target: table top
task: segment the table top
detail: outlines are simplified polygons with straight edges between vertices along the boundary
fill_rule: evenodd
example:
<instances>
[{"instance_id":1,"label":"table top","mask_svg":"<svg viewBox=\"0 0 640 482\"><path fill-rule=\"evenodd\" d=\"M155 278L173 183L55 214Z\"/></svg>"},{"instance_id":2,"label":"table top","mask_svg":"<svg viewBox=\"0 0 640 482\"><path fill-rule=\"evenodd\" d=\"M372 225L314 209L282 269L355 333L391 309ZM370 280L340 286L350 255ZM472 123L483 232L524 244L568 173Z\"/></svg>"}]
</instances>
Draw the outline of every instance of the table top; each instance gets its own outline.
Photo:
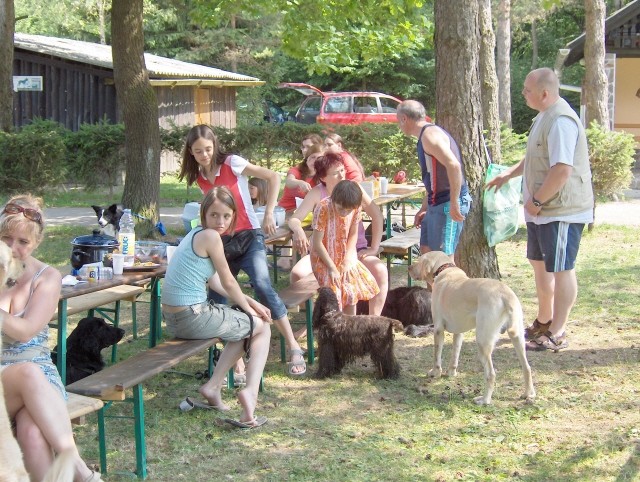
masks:
<instances>
[{"instance_id":1,"label":"table top","mask_svg":"<svg viewBox=\"0 0 640 482\"><path fill-rule=\"evenodd\" d=\"M379 206L383 205L410 197L414 195L426 192L424 185L420 184L419 185L413 184L412 185L406 184L388 184L387 193L372 200L374 203Z\"/></svg>"},{"instance_id":2,"label":"table top","mask_svg":"<svg viewBox=\"0 0 640 482\"><path fill-rule=\"evenodd\" d=\"M116 275L111 279L102 279L95 282L91 282L81 283L74 286L65 286L61 288L60 299L67 299L82 295L99 291L113 287L128 284L133 284L140 281L165 275L166 269L166 265L160 265L159 267L146 271L142 271L126 272L122 275Z\"/></svg>"}]
</instances>

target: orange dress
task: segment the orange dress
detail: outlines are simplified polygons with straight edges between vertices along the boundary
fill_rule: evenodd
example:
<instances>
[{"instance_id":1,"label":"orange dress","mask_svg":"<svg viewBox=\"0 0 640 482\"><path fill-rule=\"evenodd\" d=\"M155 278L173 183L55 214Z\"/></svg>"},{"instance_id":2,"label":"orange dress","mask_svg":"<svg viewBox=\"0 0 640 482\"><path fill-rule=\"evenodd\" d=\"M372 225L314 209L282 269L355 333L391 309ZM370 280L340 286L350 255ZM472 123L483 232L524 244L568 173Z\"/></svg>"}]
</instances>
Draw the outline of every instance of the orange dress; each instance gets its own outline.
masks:
<instances>
[{"instance_id":1,"label":"orange dress","mask_svg":"<svg viewBox=\"0 0 640 482\"><path fill-rule=\"evenodd\" d=\"M344 217L339 215L330 198L326 198L318 203L314 211L313 222L314 235L322 236L322 243L341 274L341 278L338 284L334 285L331 280L328 267L323 263L313 248L310 254L311 267L318 282L321 287L329 287L336 293L341 311L343 306L356 304L358 300L369 300L378 294L380 290L373 276L363 263L359 261L355 250L351 253L347 253L347 241L350 228L357 229L360 221L360 208L354 210Z\"/></svg>"}]
</instances>

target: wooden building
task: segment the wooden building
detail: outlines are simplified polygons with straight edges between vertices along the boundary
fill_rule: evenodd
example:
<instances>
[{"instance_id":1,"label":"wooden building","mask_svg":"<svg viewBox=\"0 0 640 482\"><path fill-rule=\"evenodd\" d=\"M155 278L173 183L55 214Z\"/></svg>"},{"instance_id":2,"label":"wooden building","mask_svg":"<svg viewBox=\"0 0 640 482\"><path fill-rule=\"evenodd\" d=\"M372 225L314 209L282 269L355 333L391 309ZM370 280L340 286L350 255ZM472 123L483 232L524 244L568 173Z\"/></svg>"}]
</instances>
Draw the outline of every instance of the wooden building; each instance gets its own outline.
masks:
<instances>
[{"instance_id":1,"label":"wooden building","mask_svg":"<svg viewBox=\"0 0 640 482\"><path fill-rule=\"evenodd\" d=\"M117 107L117 94L114 83L111 46L67 39L25 34L16 32L14 38L14 53L13 76L42 76L41 91L23 90L14 81L14 125L18 128L36 117L54 120L75 131L82 123L95 123L104 118L113 123L121 122L122 117ZM257 78L213 68L162 57L146 53L145 60L150 79L158 100L160 127L169 128L173 125L192 125L200 123L231 128L236 126L236 88L241 87L251 87L265 84ZM163 171L172 170L174 161L163 158Z\"/></svg>"},{"instance_id":2,"label":"wooden building","mask_svg":"<svg viewBox=\"0 0 640 482\"><path fill-rule=\"evenodd\" d=\"M610 106L613 129L632 133L640 146L640 0L635 0L612 14L605 20L605 46L608 58L606 62L611 64L610 68L606 66L610 83ZM567 55L563 65L570 65L581 60L584 56L585 35L584 33L567 45Z\"/></svg>"}]
</instances>

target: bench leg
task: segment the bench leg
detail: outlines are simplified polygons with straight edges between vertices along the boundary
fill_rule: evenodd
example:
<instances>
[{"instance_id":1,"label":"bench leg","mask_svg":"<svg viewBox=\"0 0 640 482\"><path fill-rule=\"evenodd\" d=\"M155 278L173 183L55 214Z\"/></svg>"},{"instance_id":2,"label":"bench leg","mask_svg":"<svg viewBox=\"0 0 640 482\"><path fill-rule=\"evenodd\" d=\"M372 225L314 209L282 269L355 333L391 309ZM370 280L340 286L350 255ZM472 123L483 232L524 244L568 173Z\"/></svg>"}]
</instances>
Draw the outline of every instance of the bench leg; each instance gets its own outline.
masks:
<instances>
[{"instance_id":1,"label":"bench leg","mask_svg":"<svg viewBox=\"0 0 640 482\"><path fill-rule=\"evenodd\" d=\"M137 299L135 296L131 301L132 323L132 329L133 339L136 340L137 338Z\"/></svg>"},{"instance_id":2,"label":"bench leg","mask_svg":"<svg viewBox=\"0 0 640 482\"><path fill-rule=\"evenodd\" d=\"M413 248L414 247L410 247L408 251L408 263L407 274L408 286L411 287L412 285L412 279L409 273L410 266L411 268L413 255L412 256Z\"/></svg>"},{"instance_id":3,"label":"bench leg","mask_svg":"<svg viewBox=\"0 0 640 482\"><path fill-rule=\"evenodd\" d=\"M57 324L58 333L57 368L61 378L62 383L66 385L66 364L67 350L66 346L67 342L67 324L68 320L67 313L67 299L61 299L58 303L58 326Z\"/></svg>"},{"instance_id":4,"label":"bench leg","mask_svg":"<svg viewBox=\"0 0 640 482\"><path fill-rule=\"evenodd\" d=\"M98 412L98 434L99 448L100 466L100 470L103 475L106 475L107 471L106 441L105 422L105 411L111 403L109 402L102 407Z\"/></svg>"},{"instance_id":5,"label":"bench leg","mask_svg":"<svg viewBox=\"0 0 640 482\"><path fill-rule=\"evenodd\" d=\"M305 302L306 306L306 314L307 336L307 352L308 362L311 366L314 362L315 356L314 342L314 338L312 322L313 302L311 297Z\"/></svg>"},{"instance_id":6,"label":"bench leg","mask_svg":"<svg viewBox=\"0 0 640 482\"><path fill-rule=\"evenodd\" d=\"M120 300L115 302L115 309L113 325L117 328L119 327L120 314L121 304ZM115 363L117 359L117 351L118 343L112 344L111 364Z\"/></svg>"},{"instance_id":7,"label":"bench leg","mask_svg":"<svg viewBox=\"0 0 640 482\"><path fill-rule=\"evenodd\" d=\"M142 385L138 384L133 387L134 400L133 400L135 431L136 457L136 474L139 479L147 479L147 466L146 445L144 425L144 402Z\"/></svg>"}]
</instances>

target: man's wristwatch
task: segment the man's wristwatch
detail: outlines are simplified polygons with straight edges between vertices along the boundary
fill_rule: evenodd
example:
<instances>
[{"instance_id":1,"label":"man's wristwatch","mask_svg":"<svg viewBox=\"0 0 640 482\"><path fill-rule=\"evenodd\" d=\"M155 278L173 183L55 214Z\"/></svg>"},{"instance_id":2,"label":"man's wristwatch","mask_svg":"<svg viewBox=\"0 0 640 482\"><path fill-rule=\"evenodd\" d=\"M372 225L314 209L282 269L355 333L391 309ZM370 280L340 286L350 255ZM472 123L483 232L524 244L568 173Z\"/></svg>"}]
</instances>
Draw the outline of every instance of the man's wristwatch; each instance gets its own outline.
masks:
<instances>
[{"instance_id":1,"label":"man's wristwatch","mask_svg":"<svg viewBox=\"0 0 640 482\"><path fill-rule=\"evenodd\" d=\"M543 203L539 201L533 196L532 197L532 202L535 207L539 207L538 208L543 206Z\"/></svg>"}]
</instances>

